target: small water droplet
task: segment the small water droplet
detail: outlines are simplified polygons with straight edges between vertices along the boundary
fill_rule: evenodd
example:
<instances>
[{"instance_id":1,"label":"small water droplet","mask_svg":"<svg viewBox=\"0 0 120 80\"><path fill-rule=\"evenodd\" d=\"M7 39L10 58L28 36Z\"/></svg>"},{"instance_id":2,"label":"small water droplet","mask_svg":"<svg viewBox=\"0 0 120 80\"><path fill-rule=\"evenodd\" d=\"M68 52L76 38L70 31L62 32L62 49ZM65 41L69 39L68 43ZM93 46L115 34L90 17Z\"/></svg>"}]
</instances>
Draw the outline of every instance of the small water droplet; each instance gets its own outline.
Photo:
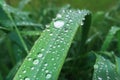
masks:
<instances>
[{"instance_id":1,"label":"small water droplet","mask_svg":"<svg viewBox=\"0 0 120 80\"><path fill-rule=\"evenodd\" d=\"M54 27L57 28L62 28L64 25L65 24L64 21L60 20L54 22Z\"/></svg>"},{"instance_id":2,"label":"small water droplet","mask_svg":"<svg viewBox=\"0 0 120 80\"><path fill-rule=\"evenodd\" d=\"M22 77L22 75L19 75L19 77Z\"/></svg>"},{"instance_id":3,"label":"small water droplet","mask_svg":"<svg viewBox=\"0 0 120 80\"><path fill-rule=\"evenodd\" d=\"M70 15L66 15L66 18L70 17L68 16Z\"/></svg>"},{"instance_id":4,"label":"small water droplet","mask_svg":"<svg viewBox=\"0 0 120 80\"><path fill-rule=\"evenodd\" d=\"M61 14L57 14L57 18L61 18L63 16Z\"/></svg>"},{"instance_id":5,"label":"small water droplet","mask_svg":"<svg viewBox=\"0 0 120 80\"><path fill-rule=\"evenodd\" d=\"M34 59L33 62L34 65L36 65L40 62L39 61L38 59Z\"/></svg>"},{"instance_id":6,"label":"small water droplet","mask_svg":"<svg viewBox=\"0 0 120 80\"><path fill-rule=\"evenodd\" d=\"M26 73L26 70L23 70L23 73Z\"/></svg>"},{"instance_id":7,"label":"small water droplet","mask_svg":"<svg viewBox=\"0 0 120 80\"><path fill-rule=\"evenodd\" d=\"M50 33L50 37L51 36L54 34Z\"/></svg>"},{"instance_id":8,"label":"small water droplet","mask_svg":"<svg viewBox=\"0 0 120 80\"><path fill-rule=\"evenodd\" d=\"M50 25L45 25L47 29L48 27L49 29Z\"/></svg>"},{"instance_id":9,"label":"small water droplet","mask_svg":"<svg viewBox=\"0 0 120 80\"><path fill-rule=\"evenodd\" d=\"M51 30L47 29L48 32Z\"/></svg>"},{"instance_id":10,"label":"small water droplet","mask_svg":"<svg viewBox=\"0 0 120 80\"><path fill-rule=\"evenodd\" d=\"M36 68L32 67L31 66L31 70L34 70Z\"/></svg>"},{"instance_id":11,"label":"small water droplet","mask_svg":"<svg viewBox=\"0 0 120 80\"><path fill-rule=\"evenodd\" d=\"M39 59L40 58L44 55L40 53L38 55Z\"/></svg>"},{"instance_id":12,"label":"small water droplet","mask_svg":"<svg viewBox=\"0 0 120 80\"><path fill-rule=\"evenodd\" d=\"M53 76L49 73L47 74L46 75L46 79L49 79Z\"/></svg>"},{"instance_id":13,"label":"small water droplet","mask_svg":"<svg viewBox=\"0 0 120 80\"><path fill-rule=\"evenodd\" d=\"M107 76L107 80L110 80L110 78L111 77Z\"/></svg>"},{"instance_id":14,"label":"small water droplet","mask_svg":"<svg viewBox=\"0 0 120 80\"><path fill-rule=\"evenodd\" d=\"M27 58L29 62L30 61L33 59L30 57Z\"/></svg>"},{"instance_id":15,"label":"small water droplet","mask_svg":"<svg viewBox=\"0 0 120 80\"><path fill-rule=\"evenodd\" d=\"M23 80L29 80L31 79L27 77Z\"/></svg>"},{"instance_id":16,"label":"small water droplet","mask_svg":"<svg viewBox=\"0 0 120 80\"><path fill-rule=\"evenodd\" d=\"M60 45L57 46L60 47Z\"/></svg>"},{"instance_id":17,"label":"small water droplet","mask_svg":"<svg viewBox=\"0 0 120 80\"><path fill-rule=\"evenodd\" d=\"M82 22L80 23L81 27L84 23Z\"/></svg>"},{"instance_id":18,"label":"small water droplet","mask_svg":"<svg viewBox=\"0 0 120 80\"><path fill-rule=\"evenodd\" d=\"M71 18L69 21L70 22L72 22Z\"/></svg>"},{"instance_id":19,"label":"small water droplet","mask_svg":"<svg viewBox=\"0 0 120 80\"><path fill-rule=\"evenodd\" d=\"M41 51L44 51L46 49L41 49Z\"/></svg>"},{"instance_id":20,"label":"small water droplet","mask_svg":"<svg viewBox=\"0 0 120 80\"><path fill-rule=\"evenodd\" d=\"M100 77L98 77L98 80L102 80L102 78Z\"/></svg>"},{"instance_id":21,"label":"small water droplet","mask_svg":"<svg viewBox=\"0 0 120 80\"><path fill-rule=\"evenodd\" d=\"M97 69L98 69L98 65L94 65L94 68Z\"/></svg>"},{"instance_id":22,"label":"small water droplet","mask_svg":"<svg viewBox=\"0 0 120 80\"><path fill-rule=\"evenodd\" d=\"M44 71L47 73L50 71L48 70Z\"/></svg>"},{"instance_id":23,"label":"small water droplet","mask_svg":"<svg viewBox=\"0 0 120 80\"><path fill-rule=\"evenodd\" d=\"M43 67L42 71L46 70L44 69Z\"/></svg>"},{"instance_id":24,"label":"small water droplet","mask_svg":"<svg viewBox=\"0 0 120 80\"><path fill-rule=\"evenodd\" d=\"M56 59L52 58L51 61L52 59L52 61Z\"/></svg>"},{"instance_id":25,"label":"small water droplet","mask_svg":"<svg viewBox=\"0 0 120 80\"><path fill-rule=\"evenodd\" d=\"M49 64L45 63L44 66L47 66Z\"/></svg>"}]
</instances>

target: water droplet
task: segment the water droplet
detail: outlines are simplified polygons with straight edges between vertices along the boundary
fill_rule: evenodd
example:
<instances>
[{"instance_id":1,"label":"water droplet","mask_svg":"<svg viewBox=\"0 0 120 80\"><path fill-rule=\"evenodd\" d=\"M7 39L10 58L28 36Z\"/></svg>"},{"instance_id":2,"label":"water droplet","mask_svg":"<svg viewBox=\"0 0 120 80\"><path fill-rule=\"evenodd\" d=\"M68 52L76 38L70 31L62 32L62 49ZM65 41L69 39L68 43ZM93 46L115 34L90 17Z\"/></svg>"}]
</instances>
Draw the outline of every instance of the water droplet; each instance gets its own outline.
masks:
<instances>
[{"instance_id":1,"label":"water droplet","mask_svg":"<svg viewBox=\"0 0 120 80\"><path fill-rule=\"evenodd\" d=\"M19 75L19 77L22 77L22 75Z\"/></svg>"},{"instance_id":2,"label":"water droplet","mask_svg":"<svg viewBox=\"0 0 120 80\"><path fill-rule=\"evenodd\" d=\"M48 70L44 71L47 73L50 71Z\"/></svg>"},{"instance_id":3,"label":"water droplet","mask_svg":"<svg viewBox=\"0 0 120 80\"><path fill-rule=\"evenodd\" d=\"M66 15L67 19L69 16L70 15Z\"/></svg>"},{"instance_id":4,"label":"water droplet","mask_svg":"<svg viewBox=\"0 0 120 80\"><path fill-rule=\"evenodd\" d=\"M72 22L71 18L69 21Z\"/></svg>"},{"instance_id":5,"label":"water droplet","mask_svg":"<svg viewBox=\"0 0 120 80\"><path fill-rule=\"evenodd\" d=\"M45 25L47 29L48 27L49 29L50 25Z\"/></svg>"},{"instance_id":6,"label":"water droplet","mask_svg":"<svg viewBox=\"0 0 120 80\"><path fill-rule=\"evenodd\" d=\"M27 58L29 62L30 61L33 59L30 57Z\"/></svg>"},{"instance_id":7,"label":"water droplet","mask_svg":"<svg viewBox=\"0 0 120 80\"><path fill-rule=\"evenodd\" d=\"M56 59L52 58L51 61L52 59L52 61Z\"/></svg>"},{"instance_id":8,"label":"water droplet","mask_svg":"<svg viewBox=\"0 0 120 80\"><path fill-rule=\"evenodd\" d=\"M34 65L36 65L40 62L39 61L38 59L34 59L33 62Z\"/></svg>"},{"instance_id":9,"label":"water droplet","mask_svg":"<svg viewBox=\"0 0 120 80\"><path fill-rule=\"evenodd\" d=\"M50 36L54 35L52 34L51 32Z\"/></svg>"},{"instance_id":10,"label":"water droplet","mask_svg":"<svg viewBox=\"0 0 120 80\"><path fill-rule=\"evenodd\" d=\"M82 22L80 23L81 27L84 23Z\"/></svg>"},{"instance_id":11,"label":"water droplet","mask_svg":"<svg viewBox=\"0 0 120 80\"><path fill-rule=\"evenodd\" d=\"M57 18L61 18L63 16L61 14L57 14Z\"/></svg>"},{"instance_id":12,"label":"water droplet","mask_svg":"<svg viewBox=\"0 0 120 80\"><path fill-rule=\"evenodd\" d=\"M57 46L60 47L60 45Z\"/></svg>"},{"instance_id":13,"label":"water droplet","mask_svg":"<svg viewBox=\"0 0 120 80\"><path fill-rule=\"evenodd\" d=\"M41 49L41 51L44 51L46 49Z\"/></svg>"},{"instance_id":14,"label":"water droplet","mask_svg":"<svg viewBox=\"0 0 120 80\"><path fill-rule=\"evenodd\" d=\"M107 76L107 80L110 80L110 78L111 77Z\"/></svg>"},{"instance_id":15,"label":"water droplet","mask_svg":"<svg viewBox=\"0 0 120 80\"><path fill-rule=\"evenodd\" d=\"M47 29L48 32L51 30Z\"/></svg>"},{"instance_id":16,"label":"water droplet","mask_svg":"<svg viewBox=\"0 0 120 80\"><path fill-rule=\"evenodd\" d=\"M45 63L44 66L47 66L49 64Z\"/></svg>"},{"instance_id":17,"label":"water droplet","mask_svg":"<svg viewBox=\"0 0 120 80\"><path fill-rule=\"evenodd\" d=\"M46 75L46 79L49 79L53 76L49 73L47 74Z\"/></svg>"},{"instance_id":18,"label":"water droplet","mask_svg":"<svg viewBox=\"0 0 120 80\"><path fill-rule=\"evenodd\" d=\"M44 55L40 53L41 54L38 54L39 59L40 58Z\"/></svg>"},{"instance_id":19,"label":"water droplet","mask_svg":"<svg viewBox=\"0 0 120 80\"><path fill-rule=\"evenodd\" d=\"M26 70L23 70L23 73L26 73Z\"/></svg>"},{"instance_id":20,"label":"water droplet","mask_svg":"<svg viewBox=\"0 0 120 80\"><path fill-rule=\"evenodd\" d=\"M102 78L98 77L98 80L102 80Z\"/></svg>"},{"instance_id":21,"label":"water droplet","mask_svg":"<svg viewBox=\"0 0 120 80\"><path fill-rule=\"evenodd\" d=\"M57 28L62 28L64 25L65 24L64 21L60 20L59 21L55 21L54 23L54 27Z\"/></svg>"},{"instance_id":22,"label":"water droplet","mask_svg":"<svg viewBox=\"0 0 120 80\"><path fill-rule=\"evenodd\" d=\"M98 69L98 65L94 65L94 68L97 69Z\"/></svg>"},{"instance_id":23,"label":"water droplet","mask_svg":"<svg viewBox=\"0 0 120 80\"><path fill-rule=\"evenodd\" d=\"M44 69L43 67L42 71L46 70Z\"/></svg>"},{"instance_id":24,"label":"water droplet","mask_svg":"<svg viewBox=\"0 0 120 80\"><path fill-rule=\"evenodd\" d=\"M31 79L27 77L23 80L29 80Z\"/></svg>"},{"instance_id":25,"label":"water droplet","mask_svg":"<svg viewBox=\"0 0 120 80\"><path fill-rule=\"evenodd\" d=\"M32 67L31 66L31 70L34 70L36 68Z\"/></svg>"}]
</instances>

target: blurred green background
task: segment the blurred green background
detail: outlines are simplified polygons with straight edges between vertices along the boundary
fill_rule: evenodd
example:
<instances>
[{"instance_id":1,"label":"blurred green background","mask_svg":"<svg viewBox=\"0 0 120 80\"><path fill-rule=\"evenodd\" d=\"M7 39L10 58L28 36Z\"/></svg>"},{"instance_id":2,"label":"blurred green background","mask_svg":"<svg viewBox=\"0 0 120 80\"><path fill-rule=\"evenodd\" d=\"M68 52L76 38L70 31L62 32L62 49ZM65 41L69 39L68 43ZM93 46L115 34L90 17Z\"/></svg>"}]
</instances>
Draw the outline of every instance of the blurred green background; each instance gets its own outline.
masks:
<instances>
[{"instance_id":1,"label":"blurred green background","mask_svg":"<svg viewBox=\"0 0 120 80\"><path fill-rule=\"evenodd\" d=\"M31 0L31 5L34 5L32 6L39 9L41 5L42 6L46 6L46 4L50 5L54 5L58 7L65 6L63 5L70 4L72 8L86 9L90 10L94 12L99 11L106 11L110 9L116 4L117 4L119 0L99 0L101 1L95 0L88 0L90 1L86 0L34 0L34 2ZM18 4L20 0L6 0L8 3L14 6L18 6ZM29 6L26 8L31 8Z\"/></svg>"}]
</instances>

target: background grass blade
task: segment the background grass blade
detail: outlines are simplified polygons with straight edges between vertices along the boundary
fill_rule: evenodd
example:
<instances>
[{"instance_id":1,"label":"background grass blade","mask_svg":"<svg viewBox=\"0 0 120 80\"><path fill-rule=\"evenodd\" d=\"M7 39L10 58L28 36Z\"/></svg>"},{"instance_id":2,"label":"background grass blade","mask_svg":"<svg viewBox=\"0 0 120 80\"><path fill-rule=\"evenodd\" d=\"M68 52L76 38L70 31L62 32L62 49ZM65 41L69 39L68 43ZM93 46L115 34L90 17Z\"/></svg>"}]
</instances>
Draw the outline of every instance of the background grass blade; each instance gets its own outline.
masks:
<instances>
[{"instance_id":1,"label":"background grass blade","mask_svg":"<svg viewBox=\"0 0 120 80\"><path fill-rule=\"evenodd\" d=\"M29 51L26 44L25 43L22 36L21 35L18 28L17 27L13 19L13 17L12 17L10 12L9 11L9 6L5 3L7 2L3 2L3 5L1 2L0 7L1 5L4 11L7 15L11 21L12 22L17 34L18 34L18 38L19 37L22 44L26 52L28 53Z\"/></svg>"},{"instance_id":2,"label":"background grass blade","mask_svg":"<svg viewBox=\"0 0 120 80\"><path fill-rule=\"evenodd\" d=\"M117 34L118 44L118 50L120 56L120 32L119 30Z\"/></svg>"},{"instance_id":3,"label":"background grass blade","mask_svg":"<svg viewBox=\"0 0 120 80\"><path fill-rule=\"evenodd\" d=\"M19 69L15 77L14 76L14 80L18 80L22 79L29 80L57 80L59 74L63 64L68 51L74 37L77 31L77 30L81 24L85 24L83 22L84 17L89 14L89 11L83 10L63 10L58 13L56 18L52 21L48 28L44 31L43 32L40 37L35 43L27 57L25 59L23 63Z\"/></svg>"},{"instance_id":4,"label":"background grass blade","mask_svg":"<svg viewBox=\"0 0 120 80\"><path fill-rule=\"evenodd\" d=\"M120 77L120 58L116 56L115 55L116 65L116 69Z\"/></svg>"},{"instance_id":5,"label":"background grass blade","mask_svg":"<svg viewBox=\"0 0 120 80\"><path fill-rule=\"evenodd\" d=\"M120 28L115 26L113 26L110 30L104 42L103 41L103 46L102 44L101 50L103 51L107 50L107 49L109 45L112 40L112 39L117 32L118 30L119 32Z\"/></svg>"},{"instance_id":6,"label":"background grass blade","mask_svg":"<svg viewBox=\"0 0 120 80\"><path fill-rule=\"evenodd\" d=\"M114 64L110 62L110 60L105 58L100 55L96 55L97 57L96 62L94 66L94 69L93 80L119 80L120 78L119 74L120 75L119 73L118 75L118 72L116 70L116 65L114 65ZM111 54L110 52L109 54Z\"/></svg>"}]
</instances>

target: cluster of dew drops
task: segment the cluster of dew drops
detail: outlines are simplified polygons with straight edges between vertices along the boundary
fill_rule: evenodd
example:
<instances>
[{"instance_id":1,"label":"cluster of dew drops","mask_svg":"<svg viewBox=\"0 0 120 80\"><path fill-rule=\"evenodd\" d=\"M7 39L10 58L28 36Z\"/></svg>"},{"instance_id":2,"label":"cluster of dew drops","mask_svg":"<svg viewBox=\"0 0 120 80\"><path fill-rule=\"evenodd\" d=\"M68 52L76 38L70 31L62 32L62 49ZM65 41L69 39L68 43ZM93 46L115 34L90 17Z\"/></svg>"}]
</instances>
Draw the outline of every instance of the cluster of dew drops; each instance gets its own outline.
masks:
<instances>
[{"instance_id":1,"label":"cluster of dew drops","mask_svg":"<svg viewBox=\"0 0 120 80\"><path fill-rule=\"evenodd\" d=\"M72 24L73 24L74 21L72 21L76 19L77 23L75 24L79 23L77 24L83 25L83 20L85 20L84 16L88 14L87 13L86 10L80 10L82 11L79 10L75 11L69 10L65 11L67 10L62 10L62 13L57 14L55 21L54 19L53 22L54 28L59 29L63 28L65 24L67 28L68 27ZM40 63L39 59L38 58L39 58L43 58L43 54L39 53L41 54L37 54L37 57L39 57L35 59L33 59L33 66L35 66L39 64ZM45 71L46 75L45 76L46 80L50 79L52 77L52 73L48 72L50 71L48 70ZM19 80L31 80L31 77L30 79L31 75L30 77L28 76L23 77L25 78L21 78L21 75L18 76L22 79ZM27 58L29 62L30 60L31 62L32 58ZM35 70L35 67L31 67L31 70ZM23 70L23 73L27 73L27 71L25 70ZM40 80L35 76L33 77L37 80ZM47 25L45 26L48 28L51 26ZM49 65L47 64L47 63L43 65L45 66ZM44 49L41 49L41 51L44 51ZM67 32L68 32L68 30L64 31ZM78 14L79 12L79 16ZM62 19L63 18L65 19ZM53 58L52 59L53 61Z\"/></svg>"}]
</instances>

